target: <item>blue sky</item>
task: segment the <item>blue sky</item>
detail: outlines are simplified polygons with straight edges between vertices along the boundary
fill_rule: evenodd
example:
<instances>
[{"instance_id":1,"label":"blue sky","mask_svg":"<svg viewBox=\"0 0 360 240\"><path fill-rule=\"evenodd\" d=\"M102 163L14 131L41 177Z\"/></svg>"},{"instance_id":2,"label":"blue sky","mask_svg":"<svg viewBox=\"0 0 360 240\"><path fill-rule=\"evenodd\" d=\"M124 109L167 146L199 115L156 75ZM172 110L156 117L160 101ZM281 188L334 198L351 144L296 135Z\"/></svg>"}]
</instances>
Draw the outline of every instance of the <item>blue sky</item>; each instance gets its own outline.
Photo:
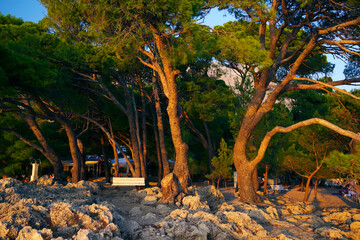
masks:
<instances>
[{"instance_id":1,"label":"blue sky","mask_svg":"<svg viewBox=\"0 0 360 240\"><path fill-rule=\"evenodd\" d=\"M38 0L0 0L0 12L5 15L9 14L23 19L24 21L28 21L37 22L43 18L46 14L46 10Z\"/></svg>"},{"instance_id":2,"label":"blue sky","mask_svg":"<svg viewBox=\"0 0 360 240\"><path fill-rule=\"evenodd\" d=\"M0 12L5 15L10 14L17 17L21 18L25 21L30 21L37 22L43 18L46 14L46 10L41 4L38 0L0 0ZM225 14L222 10L221 12L217 11L212 11L210 15L205 19L205 24L211 26L220 25L227 21L235 19L228 14ZM344 79L343 71L345 64L341 61L332 59L332 56L328 56L329 61L334 62L336 65L332 78L335 80L339 80Z\"/></svg>"}]
</instances>

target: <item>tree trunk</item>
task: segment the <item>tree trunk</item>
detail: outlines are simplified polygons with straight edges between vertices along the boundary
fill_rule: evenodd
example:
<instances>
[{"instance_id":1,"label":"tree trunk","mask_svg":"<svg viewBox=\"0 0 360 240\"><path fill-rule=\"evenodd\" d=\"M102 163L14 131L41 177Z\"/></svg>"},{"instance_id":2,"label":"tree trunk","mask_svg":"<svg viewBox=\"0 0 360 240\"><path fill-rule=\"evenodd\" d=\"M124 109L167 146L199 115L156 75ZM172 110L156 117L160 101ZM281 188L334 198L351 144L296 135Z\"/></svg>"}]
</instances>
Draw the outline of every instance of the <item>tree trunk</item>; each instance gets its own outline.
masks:
<instances>
[{"instance_id":1,"label":"tree trunk","mask_svg":"<svg viewBox=\"0 0 360 240\"><path fill-rule=\"evenodd\" d=\"M41 130L34 117L35 116L29 115L22 115L22 118L26 121L30 128L33 132L43 149L42 154L48 159L52 166L54 170L54 180L60 182L65 182L66 180L63 170L63 166L62 163L55 152L55 151L48 142L46 138L44 136Z\"/></svg>"},{"instance_id":2,"label":"tree trunk","mask_svg":"<svg viewBox=\"0 0 360 240\"><path fill-rule=\"evenodd\" d=\"M76 137L70 123L68 120L60 119L60 117L58 117L59 121L62 125L64 128L68 138L71 155L73 162L73 168L71 169L72 177L72 182L75 183L79 181L79 180L83 180L85 179L81 179L81 168L84 167L81 163L82 163L81 158L81 154L78 148L77 141Z\"/></svg>"},{"instance_id":3,"label":"tree trunk","mask_svg":"<svg viewBox=\"0 0 360 240\"><path fill-rule=\"evenodd\" d=\"M241 167L237 168L238 176L238 197L241 202L252 203L260 203L261 201L259 197L256 193L253 186L253 177L252 179L254 168L249 165L251 164L242 164Z\"/></svg>"},{"instance_id":4,"label":"tree trunk","mask_svg":"<svg viewBox=\"0 0 360 240\"><path fill-rule=\"evenodd\" d=\"M141 95L141 102L142 108L141 113L142 131L142 144L143 150L142 148L144 166L143 167L144 169L143 174L147 175L147 138L146 119L146 104L145 100L143 87L140 81L139 82L140 89ZM143 177L147 178L146 176Z\"/></svg>"},{"instance_id":5,"label":"tree trunk","mask_svg":"<svg viewBox=\"0 0 360 240\"><path fill-rule=\"evenodd\" d=\"M102 154L102 157L101 157L103 161L104 165L105 177L105 181L106 183L110 183L111 182L110 173L110 168L108 160L106 154L106 149L105 144L104 137L101 137Z\"/></svg>"},{"instance_id":6,"label":"tree trunk","mask_svg":"<svg viewBox=\"0 0 360 240\"><path fill-rule=\"evenodd\" d=\"M255 191L259 190L259 186L258 173L257 168L255 167L252 177L254 189Z\"/></svg>"},{"instance_id":7,"label":"tree trunk","mask_svg":"<svg viewBox=\"0 0 360 240\"><path fill-rule=\"evenodd\" d=\"M211 135L206 122L204 120L203 123L206 134L206 142L207 142L206 146L203 146L206 148L209 160L209 170L211 174L214 170L214 166L211 163L212 158L215 157L216 153L215 152L214 146L212 142Z\"/></svg>"},{"instance_id":8,"label":"tree trunk","mask_svg":"<svg viewBox=\"0 0 360 240\"><path fill-rule=\"evenodd\" d=\"M190 181L190 176L188 166L188 145L184 141L182 137L181 132L180 118L178 108L179 103L178 98L178 91L176 81L176 75L180 72L173 69L172 63L168 55L167 51L167 47L165 43L164 44L165 39L163 38L154 31L153 35L158 52L160 56L162 67L159 63L155 58L152 59L158 74L159 74L161 83L162 83L164 93L168 99L167 113L168 113L170 127L172 139L174 145L176 157L175 164L173 172L177 177L182 187L183 191L187 192L187 187Z\"/></svg>"},{"instance_id":9,"label":"tree trunk","mask_svg":"<svg viewBox=\"0 0 360 240\"><path fill-rule=\"evenodd\" d=\"M188 146L183 140L181 134L180 122L180 118L178 115L178 109L177 92L176 96L169 99L169 104L167 110L169 117L170 126L172 138L175 149L176 157L175 164L173 172L177 177L182 187L183 191L187 192L187 186L189 185L190 177L188 166L187 156L188 150ZM176 92L176 87L175 90Z\"/></svg>"},{"instance_id":10,"label":"tree trunk","mask_svg":"<svg viewBox=\"0 0 360 240\"><path fill-rule=\"evenodd\" d=\"M111 141L109 141L111 145L113 150L114 160L114 166L115 170L114 173L114 177L118 177L119 175L119 161L118 150L116 146L116 144Z\"/></svg>"},{"instance_id":11,"label":"tree trunk","mask_svg":"<svg viewBox=\"0 0 360 240\"><path fill-rule=\"evenodd\" d=\"M163 171L163 176L167 176L170 172L170 169L168 160L168 156L165 143L164 128L162 118L162 113L161 109L160 100L158 93L157 83L156 78L157 77L153 76L153 90L155 103L157 126L159 134L159 143L161 154L162 165Z\"/></svg>"},{"instance_id":12,"label":"tree trunk","mask_svg":"<svg viewBox=\"0 0 360 240\"><path fill-rule=\"evenodd\" d=\"M126 104L129 111L128 112L128 116L127 114L129 125L130 136L132 147L132 155L134 163L135 171L135 176L133 177L141 177L141 167L140 160L141 162L140 153L140 148L139 143L137 137L136 123L134 122L136 121L135 116L133 110L131 106L131 101L130 103L127 99L126 102Z\"/></svg>"},{"instance_id":13,"label":"tree trunk","mask_svg":"<svg viewBox=\"0 0 360 240\"><path fill-rule=\"evenodd\" d=\"M156 145L156 149L158 164L158 173L157 171L158 181L157 186L161 187L161 181L162 177L163 167L161 155L161 150L159 140L159 132L158 132L156 116L155 111L153 107L150 107L153 120L153 128L155 140Z\"/></svg>"},{"instance_id":14,"label":"tree trunk","mask_svg":"<svg viewBox=\"0 0 360 240\"><path fill-rule=\"evenodd\" d=\"M314 193L315 197L316 199L317 197L317 193L318 189L319 179L315 179Z\"/></svg>"},{"instance_id":15,"label":"tree trunk","mask_svg":"<svg viewBox=\"0 0 360 240\"><path fill-rule=\"evenodd\" d=\"M80 140L82 139L77 138L77 145L80 153L81 165L82 167L80 169L80 179L85 180L87 179L87 174L86 161L85 157L86 158L82 141Z\"/></svg>"},{"instance_id":16,"label":"tree trunk","mask_svg":"<svg viewBox=\"0 0 360 240\"><path fill-rule=\"evenodd\" d=\"M303 202L307 202L309 197L310 187L310 183L312 178L311 174L307 179L305 188L305 192L303 200Z\"/></svg>"},{"instance_id":17,"label":"tree trunk","mask_svg":"<svg viewBox=\"0 0 360 240\"><path fill-rule=\"evenodd\" d=\"M140 131L138 114L137 107L134 94L133 85L133 81L131 85L132 86L131 91L132 98L131 96L131 98L133 110L135 131L137 143L137 153L139 157L140 169L140 176L144 178L147 180L145 164L145 161L143 151L142 144L140 136Z\"/></svg>"}]
</instances>

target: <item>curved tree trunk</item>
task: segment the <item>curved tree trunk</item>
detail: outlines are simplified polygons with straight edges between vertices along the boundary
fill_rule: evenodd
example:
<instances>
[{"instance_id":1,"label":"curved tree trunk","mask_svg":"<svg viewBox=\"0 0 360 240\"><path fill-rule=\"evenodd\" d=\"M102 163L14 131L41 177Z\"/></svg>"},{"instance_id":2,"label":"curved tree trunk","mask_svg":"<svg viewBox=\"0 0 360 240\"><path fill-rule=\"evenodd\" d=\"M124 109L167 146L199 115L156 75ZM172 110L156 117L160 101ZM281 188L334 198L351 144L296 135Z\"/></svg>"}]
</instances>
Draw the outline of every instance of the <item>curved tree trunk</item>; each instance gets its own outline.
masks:
<instances>
[{"instance_id":1,"label":"curved tree trunk","mask_svg":"<svg viewBox=\"0 0 360 240\"><path fill-rule=\"evenodd\" d=\"M52 166L54 170L54 180L60 182L65 182L66 178L63 169L63 165L55 151L49 143L43 134L33 114L28 115L24 114L21 114L21 116L27 123L39 142L42 147L41 151L44 156L48 159ZM29 101L24 99L23 103L28 106L31 107Z\"/></svg>"}]
</instances>

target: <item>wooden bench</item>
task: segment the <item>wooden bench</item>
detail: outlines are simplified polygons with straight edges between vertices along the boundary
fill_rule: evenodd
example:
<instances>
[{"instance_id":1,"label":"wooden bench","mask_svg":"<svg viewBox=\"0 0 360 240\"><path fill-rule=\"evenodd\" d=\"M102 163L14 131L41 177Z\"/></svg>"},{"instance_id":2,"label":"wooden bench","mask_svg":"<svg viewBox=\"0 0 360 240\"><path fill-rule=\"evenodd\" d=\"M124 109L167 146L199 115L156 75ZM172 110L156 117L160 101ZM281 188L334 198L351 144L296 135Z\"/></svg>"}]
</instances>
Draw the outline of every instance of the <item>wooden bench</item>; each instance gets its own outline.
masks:
<instances>
[{"instance_id":1,"label":"wooden bench","mask_svg":"<svg viewBox=\"0 0 360 240\"><path fill-rule=\"evenodd\" d=\"M113 177L113 181L112 186L145 186L145 179L143 178L124 177L123 177Z\"/></svg>"}]
</instances>

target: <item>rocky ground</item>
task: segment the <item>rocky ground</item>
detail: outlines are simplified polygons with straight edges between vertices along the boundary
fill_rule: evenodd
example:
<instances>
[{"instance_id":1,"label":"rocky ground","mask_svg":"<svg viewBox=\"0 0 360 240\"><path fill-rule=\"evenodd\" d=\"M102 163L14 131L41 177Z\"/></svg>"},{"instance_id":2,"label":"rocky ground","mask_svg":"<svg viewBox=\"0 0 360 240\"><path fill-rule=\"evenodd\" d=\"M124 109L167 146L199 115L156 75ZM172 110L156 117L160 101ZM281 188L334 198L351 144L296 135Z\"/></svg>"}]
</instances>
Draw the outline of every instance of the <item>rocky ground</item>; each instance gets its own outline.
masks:
<instances>
[{"instance_id":1,"label":"rocky ground","mask_svg":"<svg viewBox=\"0 0 360 240\"><path fill-rule=\"evenodd\" d=\"M301 203L301 194L294 189L284 194L270 194L262 197L264 204L253 205L237 202L230 188L219 191L210 186L202 187L189 187L189 194L179 203L169 205L157 203L161 196L160 189L156 187L144 189L140 191L102 185L92 182L86 182L82 181L76 184L69 183L65 186L53 184L51 179L43 177L36 183L24 183L10 178L0 180L0 239L37 239L83 239L116 239L232 239L360 239L360 208L349 199L333 195L324 189L319 192L318 198L314 199L308 204Z\"/></svg>"}]
</instances>

